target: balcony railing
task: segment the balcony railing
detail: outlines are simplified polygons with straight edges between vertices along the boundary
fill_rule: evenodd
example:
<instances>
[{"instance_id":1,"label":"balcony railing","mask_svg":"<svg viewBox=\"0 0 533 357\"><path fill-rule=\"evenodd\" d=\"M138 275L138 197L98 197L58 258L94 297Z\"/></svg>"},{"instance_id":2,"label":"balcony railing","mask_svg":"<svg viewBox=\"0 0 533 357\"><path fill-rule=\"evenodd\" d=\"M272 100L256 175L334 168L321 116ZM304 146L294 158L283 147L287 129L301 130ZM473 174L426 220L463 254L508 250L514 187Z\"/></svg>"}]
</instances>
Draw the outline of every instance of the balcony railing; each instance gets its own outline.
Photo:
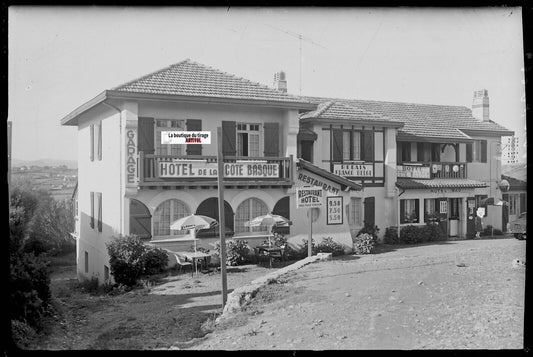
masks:
<instances>
[{"instance_id":1,"label":"balcony railing","mask_svg":"<svg viewBox=\"0 0 533 357\"><path fill-rule=\"evenodd\" d=\"M139 152L139 185L146 185L154 184L171 185L185 184L190 185L209 185L216 184L217 178L218 165L216 156L183 156L146 154ZM292 167L293 159L292 155L288 157L224 157L224 178L225 182L238 185L292 185Z\"/></svg>"},{"instance_id":2,"label":"balcony railing","mask_svg":"<svg viewBox=\"0 0 533 357\"><path fill-rule=\"evenodd\" d=\"M427 162L423 163L417 162L404 162L397 165L397 178L432 179L467 179L467 164L460 162Z\"/></svg>"}]
</instances>

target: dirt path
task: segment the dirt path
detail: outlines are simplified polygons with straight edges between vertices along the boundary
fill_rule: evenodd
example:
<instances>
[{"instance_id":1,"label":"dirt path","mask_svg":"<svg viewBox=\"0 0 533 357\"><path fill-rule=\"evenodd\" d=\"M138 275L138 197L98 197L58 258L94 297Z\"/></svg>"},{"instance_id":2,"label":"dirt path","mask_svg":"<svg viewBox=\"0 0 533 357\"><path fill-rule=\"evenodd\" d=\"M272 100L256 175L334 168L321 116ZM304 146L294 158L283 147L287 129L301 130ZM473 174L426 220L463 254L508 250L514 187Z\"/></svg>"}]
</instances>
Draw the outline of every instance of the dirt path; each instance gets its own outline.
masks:
<instances>
[{"instance_id":1,"label":"dirt path","mask_svg":"<svg viewBox=\"0 0 533 357\"><path fill-rule=\"evenodd\" d=\"M228 320L190 349L225 349L230 350L253 349L310 349L314 350L343 349L523 349L523 339L525 284L525 267L512 267L513 259L525 260L526 242L513 239L492 239L494 240L459 241L403 248L377 254L357 257L349 255L343 259L309 265L287 276L281 284L270 285L261 291L245 311Z\"/></svg>"}]
</instances>

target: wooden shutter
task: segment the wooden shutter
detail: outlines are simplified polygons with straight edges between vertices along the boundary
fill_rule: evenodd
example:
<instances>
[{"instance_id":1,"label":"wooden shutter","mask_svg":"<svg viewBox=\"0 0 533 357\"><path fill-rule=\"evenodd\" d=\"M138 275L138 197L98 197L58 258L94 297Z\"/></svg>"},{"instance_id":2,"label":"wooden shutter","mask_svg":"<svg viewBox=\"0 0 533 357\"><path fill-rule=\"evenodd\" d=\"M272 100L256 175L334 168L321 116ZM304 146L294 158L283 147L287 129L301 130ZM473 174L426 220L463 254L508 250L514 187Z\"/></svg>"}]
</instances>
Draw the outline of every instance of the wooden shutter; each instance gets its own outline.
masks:
<instances>
[{"instance_id":1,"label":"wooden shutter","mask_svg":"<svg viewBox=\"0 0 533 357\"><path fill-rule=\"evenodd\" d=\"M134 234L143 239L151 239L151 215L147 207L141 202L132 198L130 201L130 234Z\"/></svg>"},{"instance_id":2,"label":"wooden shutter","mask_svg":"<svg viewBox=\"0 0 533 357\"><path fill-rule=\"evenodd\" d=\"M236 121L222 121L222 129L223 151L223 156L236 156Z\"/></svg>"},{"instance_id":3,"label":"wooden shutter","mask_svg":"<svg viewBox=\"0 0 533 357\"><path fill-rule=\"evenodd\" d=\"M424 143L419 143L421 142L417 143L417 161L420 162L424 162Z\"/></svg>"},{"instance_id":4,"label":"wooden shutter","mask_svg":"<svg viewBox=\"0 0 533 357\"><path fill-rule=\"evenodd\" d=\"M373 160L373 132L371 131L366 130L362 132L363 134L363 146L362 157L365 162L372 162Z\"/></svg>"},{"instance_id":5,"label":"wooden shutter","mask_svg":"<svg viewBox=\"0 0 533 357\"><path fill-rule=\"evenodd\" d=\"M90 206L91 204L90 213L90 227L93 228L94 228L94 192L90 192Z\"/></svg>"},{"instance_id":6,"label":"wooden shutter","mask_svg":"<svg viewBox=\"0 0 533 357\"><path fill-rule=\"evenodd\" d=\"M92 123L90 126L90 160L93 161L94 161L94 126Z\"/></svg>"},{"instance_id":7,"label":"wooden shutter","mask_svg":"<svg viewBox=\"0 0 533 357\"><path fill-rule=\"evenodd\" d=\"M98 160L102 161L102 122L101 120L98 126Z\"/></svg>"},{"instance_id":8,"label":"wooden shutter","mask_svg":"<svg viewBox=\"0 0 533 357\"><path fill-rule=\"evenodd\" d=\"M520 213L526 212L527 205L526 200L526 193L520 193L520 199L519 197L520 203Z\"/></svg>"},{"instance_id":9,"label":"wooden shutter","mask_svg":"<svg viewBox=\"0 0 533 357\"><path fill-rule=\"evenodd\" d=\"M199 119L187 119L186 122L186 126L188 131L201 131L202 129L202 121ZM186 150L187 155L202 155L202 145L200 144L188 144Z\"/></svg>"},{"instance_id":10,"label":"wooden shutter","mask_svg":"<svg viewBox=\"0 0 533 357\"><path fill-rule=\"evenodd\" d=\"M101 232L102 232L102 193L97 193L98 203L98 217L97 221L98 231Z\"/></svg>"},{"instance_id":11,"label":"wooden shutter","mask_svg":"<svg viewBox=\"0 0 533 357\"><path fill-rule=\"evenodd\" d=\"M400 200L400 223L405 223L405 200Z\"/></svg>"},{"instance_id":12,"label":"wooden shutter","mask_svg":"<svg viewBox=\"0 0 533 357\"><path fill-rule=\"evenodd\" d=\"M375 197L368 197L364 199L364 222L365 224L369 224L373 226L375 225Z\"/></svg>"},{"instance_id":13,"label":"wooden shutter","mask_svg":"<svg viewBox=\"0 0 533 357\"><path fill-rule=\"evenodd\" d=\"M154 118L139 117L138 122L138 152L142 151L145 154L154 154L155 149L154 142L154 122L155 124Z\"/></svg>"},{"instance_id":14,"label":"wooden shutter","mask_svg":"<svg viewBox=\"0 0 533 357\"><path fill-rule=\"evenodd\" d=\"M432 155L432 160L430 161L439 162L440 162L440 144L434 143L432 143L432 151L431 149Z\"/></svg>"},{"instance_id":15,"label":"wooden shutter","mask_svg":"<svg viewBox=\"0 0 533 357\"><path fill-rule=\"evenodd\" d=\"M280 155L279 151L279 123L264 123L264 157L277 157Z\"/></svg>"},{"instance_id":16,"label":"wooden shutter","mask_svg":"<svg viewBox=\"0 0 533 357\"><path fill-rule=\"evenodd\" d=\"M418 220L417 222L420 223L420 211L419 207L420 201L419 199L415 199L415 206L416 216Z\"/></svg>"},{"instance_id":17,"label":"wooden shutter","mask_svg":"<svg viewBox=\"0 0 533 357\"><path fill-rule=\"evenodd\" d=\"M481 143L481 161L482 163L486 163L487 161L487 142L486 140L482 140Z\"/></svg>"},{"instance_id":18,"label":"wooden shutter","mask_svg":"<svg viewBox=\"0 0 533 357\"><path fill-rule=\"evenodd\" d=\"M472 143L467 143L466 146L466 162L471 163L473 160L473 147Z\"/></svg>"},{"instance_id":19,"label":"wooden shutter","mask_svg":"<svg viewBox=\"0 0 533 357\"><path fill-rule=\"evenodd\" d=\"M343 152L343 139L342 130L338 129L334 129L332 130L333 150L333 161L336 162L342 162Z\"/></svg>"}]
</instances>

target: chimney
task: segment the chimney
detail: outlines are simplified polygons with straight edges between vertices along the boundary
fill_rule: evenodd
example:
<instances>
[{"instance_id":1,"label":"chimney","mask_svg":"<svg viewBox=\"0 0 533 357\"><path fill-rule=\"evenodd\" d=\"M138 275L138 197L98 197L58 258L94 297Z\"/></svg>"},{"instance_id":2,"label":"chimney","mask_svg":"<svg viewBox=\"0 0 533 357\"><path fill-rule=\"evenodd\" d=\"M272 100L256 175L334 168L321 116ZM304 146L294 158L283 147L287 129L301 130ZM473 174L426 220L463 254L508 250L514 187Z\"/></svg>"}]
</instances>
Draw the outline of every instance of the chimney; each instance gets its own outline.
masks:
<instances>
[{"instance_id":1,"label":"chimney","mask_svg":"<svg viewBox=\"0 0 533 357\"><path fill-rule=\"evenodd\" d=\"M280 72L275 73L274 78L274 88L282 92L286 93L287 91L287 83L285 75L286 74L282 71L278 71Z\"/></svg>"},{"instance_id":2,"label":"chimney","mask_svg":"<svg viewBox=\"0 0 533 357\"><path fill-rule=\"evenodd\" d=\"M488 91L486 89L474 91L474 96L472 106L472 116L478 120L484 122L489 120L489 102Z\"/></svg>"}]
</instances>

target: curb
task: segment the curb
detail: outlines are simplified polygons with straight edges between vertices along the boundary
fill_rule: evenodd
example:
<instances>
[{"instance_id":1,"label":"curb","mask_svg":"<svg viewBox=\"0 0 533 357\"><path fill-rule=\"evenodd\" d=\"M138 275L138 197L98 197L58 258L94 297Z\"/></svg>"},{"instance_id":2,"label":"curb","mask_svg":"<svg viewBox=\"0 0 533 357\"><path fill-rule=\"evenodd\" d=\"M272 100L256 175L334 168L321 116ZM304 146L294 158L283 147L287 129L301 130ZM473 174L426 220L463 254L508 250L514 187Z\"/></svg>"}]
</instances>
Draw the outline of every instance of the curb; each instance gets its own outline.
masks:
<instances>
[{"instance_id":1,"label":"curb","mask_svg":"<svg viewBox=\"0 0 533 357\"><path fill-rule=\"evenodd\" d=\"M237 288L228 295L226 304L221 315L215 320L215 324L219 323L230 315L242 311L243 307L251 301L261 287L269 284L274 280L287 273L299 269L304 266L319 260L324 260L324 258L317 256L312 256L306 258L254 280L248 285Z\"/></svg>"}]
</instances>

